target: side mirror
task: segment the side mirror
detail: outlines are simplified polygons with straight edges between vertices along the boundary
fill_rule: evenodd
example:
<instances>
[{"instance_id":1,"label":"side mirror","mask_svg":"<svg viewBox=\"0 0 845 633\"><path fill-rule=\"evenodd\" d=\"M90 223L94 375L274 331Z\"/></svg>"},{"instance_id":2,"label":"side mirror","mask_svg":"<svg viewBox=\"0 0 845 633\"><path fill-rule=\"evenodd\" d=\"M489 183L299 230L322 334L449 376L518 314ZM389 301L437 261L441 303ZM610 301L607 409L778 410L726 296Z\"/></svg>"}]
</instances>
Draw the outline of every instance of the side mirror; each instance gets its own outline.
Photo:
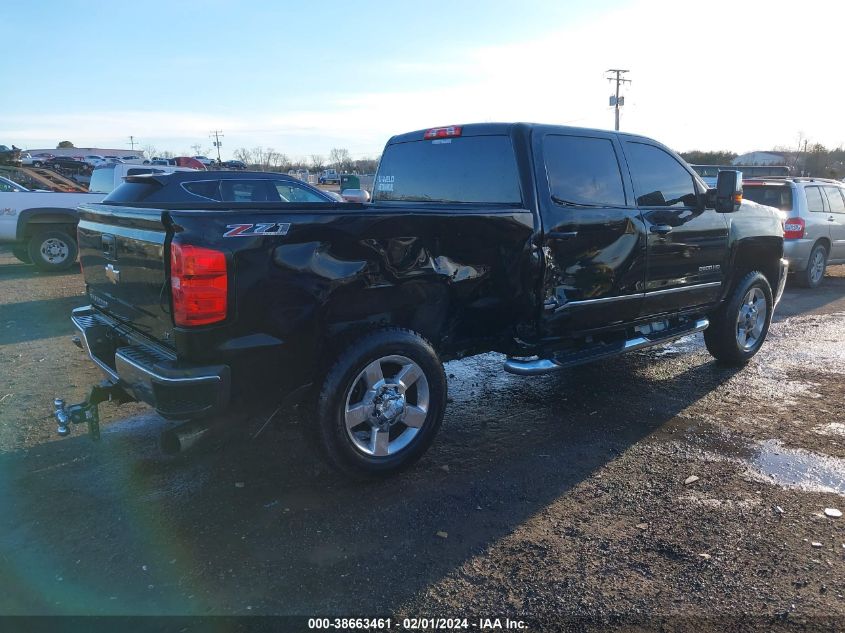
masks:
<instances>
[{"instance_id":1,"label":"side mirror","mask_svg":"<svg viewBox=\"0 0 845 633\"><path fill-rule=\"evenodd\" d=\"M341 196L346 202L359 203L365 203L370 201L370 195L366 190L360 189L346 189L341 192Z\"/></svg>"},{"instance_id":2,"label":"side mirror","mask_svg":"<svg viewBox=\"0 0 845 633\"><path fill-rule=\"evenodd\" d=\"M739 210L742 200L742 172L730 170L718 172L716 190L715 210L719 213L732 213Z\"/></svg>"}]
</instances>

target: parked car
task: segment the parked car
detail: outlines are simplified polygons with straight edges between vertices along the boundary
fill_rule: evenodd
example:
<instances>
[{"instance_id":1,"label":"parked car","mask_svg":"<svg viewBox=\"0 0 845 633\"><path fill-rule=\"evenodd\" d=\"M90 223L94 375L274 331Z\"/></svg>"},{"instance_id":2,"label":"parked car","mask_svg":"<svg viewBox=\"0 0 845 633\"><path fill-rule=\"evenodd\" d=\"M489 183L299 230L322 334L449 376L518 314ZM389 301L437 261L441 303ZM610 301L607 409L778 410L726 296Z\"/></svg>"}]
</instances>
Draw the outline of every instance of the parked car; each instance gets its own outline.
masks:
<instances>
[{"instance_id":1,"label":"parked car","mask_svg":"<svg viewBox=\"0 0 845 633\"><path fill-rule=\"evenodd\" d=\"M63 156L54 156L44 161L43 166L58 171L65 171L73 174L88 173L92 170L92 166L80 159L75 157Z\"/></svg>"},{"instance_id":2,"label":"parked car","mask_svg":"<svg viewBox=\"0 0 845 633\"><path fill-rule=\"evenodd\" d=\"M139 164L148 165L151 161L143 156L139 155L125 155L120 157L119 157L124 163L131 164Z\"/></svg>"},{"instance_id":3,"label":"parked car","mask_svg":"<svg viewBox=\"0 0 845 633\"><path fill-rule=\"evenodd\" d=\"M93 168L108 162L104 156L98 155L87 155L82 158L82 160Z\"/></svg>"},{"instance_id":4,"label":"parked car","mask_svg":"<svg viewBox=\"0 0 845 633\"><path fill-rule=\"evenodd\" d=\"M21 166L30 167L41 167L46 159L50 156L43 156L39 155L35 156L27 152L28 153L22 153L20 159Z\"/></svg>"},{"instance_id":5,"label":"parked car","mask_svg":"<svg viewBox=\"0 0 845 633\"><path fill-rule=\"evenodd\" d=\"M790 268L800 285L810 288L818 287L823 281L827 265L845 263L845 184L837 180L817 178L791 177L790 178L748 179L743 181L744 195L747 199L778 208L782 213L784 232L784 254L790 263Z\"/></svg>"},{"instance_id":6,"label":"parked car","mask_svg":"<svg viewBox=\"0 0 845 633\"><path fill-rule=\"evenodd\" d=\"M774 208L741 202L738 172L724 171L711 191L673 151L645 137L603 131L530 124L477 124L416 131L391 138L381 158L372 205L329 202L320 190L279 174L215 172L130 177L101 204L81 205L79 235L89 305L72 312L84 347L108 378L85 402L67 407L59 399L56 413L61 433L68 433L70 421L93 419L96 403L106 398L143 400L165 417L187 421L164 436L163 445L177 451L208 428L204 418L243 405L307 402L315 413L306 426L332 464L354 474L370 476L392 473L416 461L434 440L446 408L445 360L493 350L507 355L504 370L521 375L541 374L661 343L703 330L708 351L723 362L741 366L761 349L786 276L781 222Z\"/></svg>"},{"instance_id":7,"label":"parked car","mask_svg":"<svg viewBox=\"0 0 845 633\"><path fill-rule=\"evenodd\" d=\"M243 171L247 169L247 165L243 161L237 160L231 160L223 162L222 166L227 169Z\"/></svg>"},{"instance_id":8,"label":"parked car","mask_svg":"<svg viewBox=\"0 0 845 633\"><path fill-rule=\"evenodd\" d=\"M0 176L0 192L26 192L31 190L18 183L7 178Z\"/></svg>"},{"instance_id":9,"label":"parked car","mask_svg":"<svg viewBox=\"0 0 845 633\"><path fill-rule=\"evenodd\" d=\"M318 180L319 184L340 184L341 177L339 173L336 169L327 169L321 172Z\"/></svg>"},{"instance_id":10,"label":"parked car","mask_svg":"<svg viewBox=\"0 0 845 633\"><path fill-rule=\"evenodd\" d=\"M194 159L197 160L207 167L212 166L210 165L216 164L214 160L205 156L193 156Z\"/></svg>"}]
</instances>

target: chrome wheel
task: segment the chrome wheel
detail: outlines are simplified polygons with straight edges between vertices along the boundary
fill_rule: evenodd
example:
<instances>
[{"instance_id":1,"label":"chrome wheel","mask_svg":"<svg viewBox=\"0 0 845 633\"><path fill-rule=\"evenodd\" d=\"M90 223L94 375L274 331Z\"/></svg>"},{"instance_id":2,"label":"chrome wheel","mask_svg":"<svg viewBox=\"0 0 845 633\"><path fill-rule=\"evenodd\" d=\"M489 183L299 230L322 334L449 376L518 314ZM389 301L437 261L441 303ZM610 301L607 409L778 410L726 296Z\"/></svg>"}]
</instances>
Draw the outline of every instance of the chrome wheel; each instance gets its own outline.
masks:
<instances>
[{"instance_id":1,"label":"chrome wheel","mask_svg":"<svg viewBox=\"0 0 845 633\"><path fill-rule=\"evenodd\" d=\"M70 249L68 245L60 239L54 238L50 238L41 243L40 249L40 253L45 262L58 265L66 261L70 253Z\"/></svg>"},{"instance_id":2,"label":"chrome wheel","mask_svg":"<svg viewBox=\"0 0 845 633\"><path fill-rule=\"evenodd\" d=\"M757 287L753 287L746 293L738 313L736 326L736 339L739 346L743 351L748 351L754 348L760 340L766 323L767 313L767 308L765 296L762 290Z\"/></svg>"},{"instance_id":3,"label":"chrome wheel","mask_svg":"<svg viewBox=\"0 0 845 633\"><path fill-rule=\"evenodd\" d=\"M398 453L407 447L417 435L428 417L429 405L429 383L421 367L414 361L404 356L392 355L377 359L366 366L352 382L345 399L344 418L347 435L355 447L367 456L384 457Z\"/></svg>"},{"instance_id":4,"label":"chrome wheel","mask_svg":"<svg viewBox=\"0 0 845 633\"><path fill-rule=\"evenodd\" d=\"M814 285L820 282L824 275L825 269L825 252L821 247L814 250L812 258L809 264L810 271L809 276L811 281Z\"/></svg>"}]
</instances>

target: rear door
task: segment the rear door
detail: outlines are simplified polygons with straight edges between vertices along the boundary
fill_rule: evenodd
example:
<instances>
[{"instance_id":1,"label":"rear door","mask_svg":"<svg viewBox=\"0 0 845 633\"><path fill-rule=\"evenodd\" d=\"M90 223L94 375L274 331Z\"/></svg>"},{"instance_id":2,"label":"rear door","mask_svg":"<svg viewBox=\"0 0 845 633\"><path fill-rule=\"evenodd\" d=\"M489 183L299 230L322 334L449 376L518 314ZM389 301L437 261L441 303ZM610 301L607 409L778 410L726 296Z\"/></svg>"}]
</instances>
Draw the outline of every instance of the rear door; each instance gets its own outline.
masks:
<instances>
[{"instance_id":1,"label":"rear door","mask_svg":"<svg viewBox=\"0 0 845 633\"><path fill-rule=\"evenodd\" d=\"M829 256L829 260L845 260L845 196L843 196L843 187L833 186L824 186L823 189L827 197L830 213L827 219L830 227L831 252Z\"/></svg>"},{"instance_id":2,"label":"rear door","mask_svg":"<svg viewBox=\"0 0 845 633\"><path fill-rule=\"evenodd\" d=\"M642 316L653 316L717 302L720 296L728 255L728 222L725 215L704 207L703 188L699 186L691 171L667 150L644 139L625 140L624 147L630 169L637 203L646 225L648 249L648 260Z\"/></svg>"},{"instance_id":3,"label":"rear door","mask_svg":"<svg viewBox=\"0 0 845 633\"><path fill-rule=\"evenodd\" d=\"M537 176L539 203L544 233L543 247L545 259L543 324L546 335L554 337L575 329L585 330L605 327L635 318L640 312L646 268L646 244L644 223L640 212L634 205L629 181L621 168L620 149L616 135L597 132L578 131L568 134L554 128L536 128L532 140L538 172Z\"/></svg>"}]
</instances>

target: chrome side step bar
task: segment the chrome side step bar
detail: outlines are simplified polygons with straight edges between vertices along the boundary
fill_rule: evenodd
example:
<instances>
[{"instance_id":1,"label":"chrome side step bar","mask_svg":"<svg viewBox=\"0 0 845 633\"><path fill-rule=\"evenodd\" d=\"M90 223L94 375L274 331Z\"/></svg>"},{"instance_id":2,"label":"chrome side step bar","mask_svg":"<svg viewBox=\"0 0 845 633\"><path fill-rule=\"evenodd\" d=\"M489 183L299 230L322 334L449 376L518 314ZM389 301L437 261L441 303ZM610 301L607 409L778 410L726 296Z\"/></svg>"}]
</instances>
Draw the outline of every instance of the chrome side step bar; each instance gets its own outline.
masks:
<instances>
[{"instance_id":1,"label":"chrome side step bar","mask_svg":"<svg viewBox=\"0 0 845 633\"><path fill-rule=\"evenodd\" d=\"M509 358L504 362L504 368L506 372L518 375L527 376L539 375L601 359L612 357L625 352L632 351L666 343L705 330L709 325L709 321L706 317L695 321L691 327L679 328L648 336L639 336L626 340L622 345L605 348L598 348L594 350L584 350L567 355L563 355L553 358L541 358L531 359Z\"/></svg>"}]
</instances>

